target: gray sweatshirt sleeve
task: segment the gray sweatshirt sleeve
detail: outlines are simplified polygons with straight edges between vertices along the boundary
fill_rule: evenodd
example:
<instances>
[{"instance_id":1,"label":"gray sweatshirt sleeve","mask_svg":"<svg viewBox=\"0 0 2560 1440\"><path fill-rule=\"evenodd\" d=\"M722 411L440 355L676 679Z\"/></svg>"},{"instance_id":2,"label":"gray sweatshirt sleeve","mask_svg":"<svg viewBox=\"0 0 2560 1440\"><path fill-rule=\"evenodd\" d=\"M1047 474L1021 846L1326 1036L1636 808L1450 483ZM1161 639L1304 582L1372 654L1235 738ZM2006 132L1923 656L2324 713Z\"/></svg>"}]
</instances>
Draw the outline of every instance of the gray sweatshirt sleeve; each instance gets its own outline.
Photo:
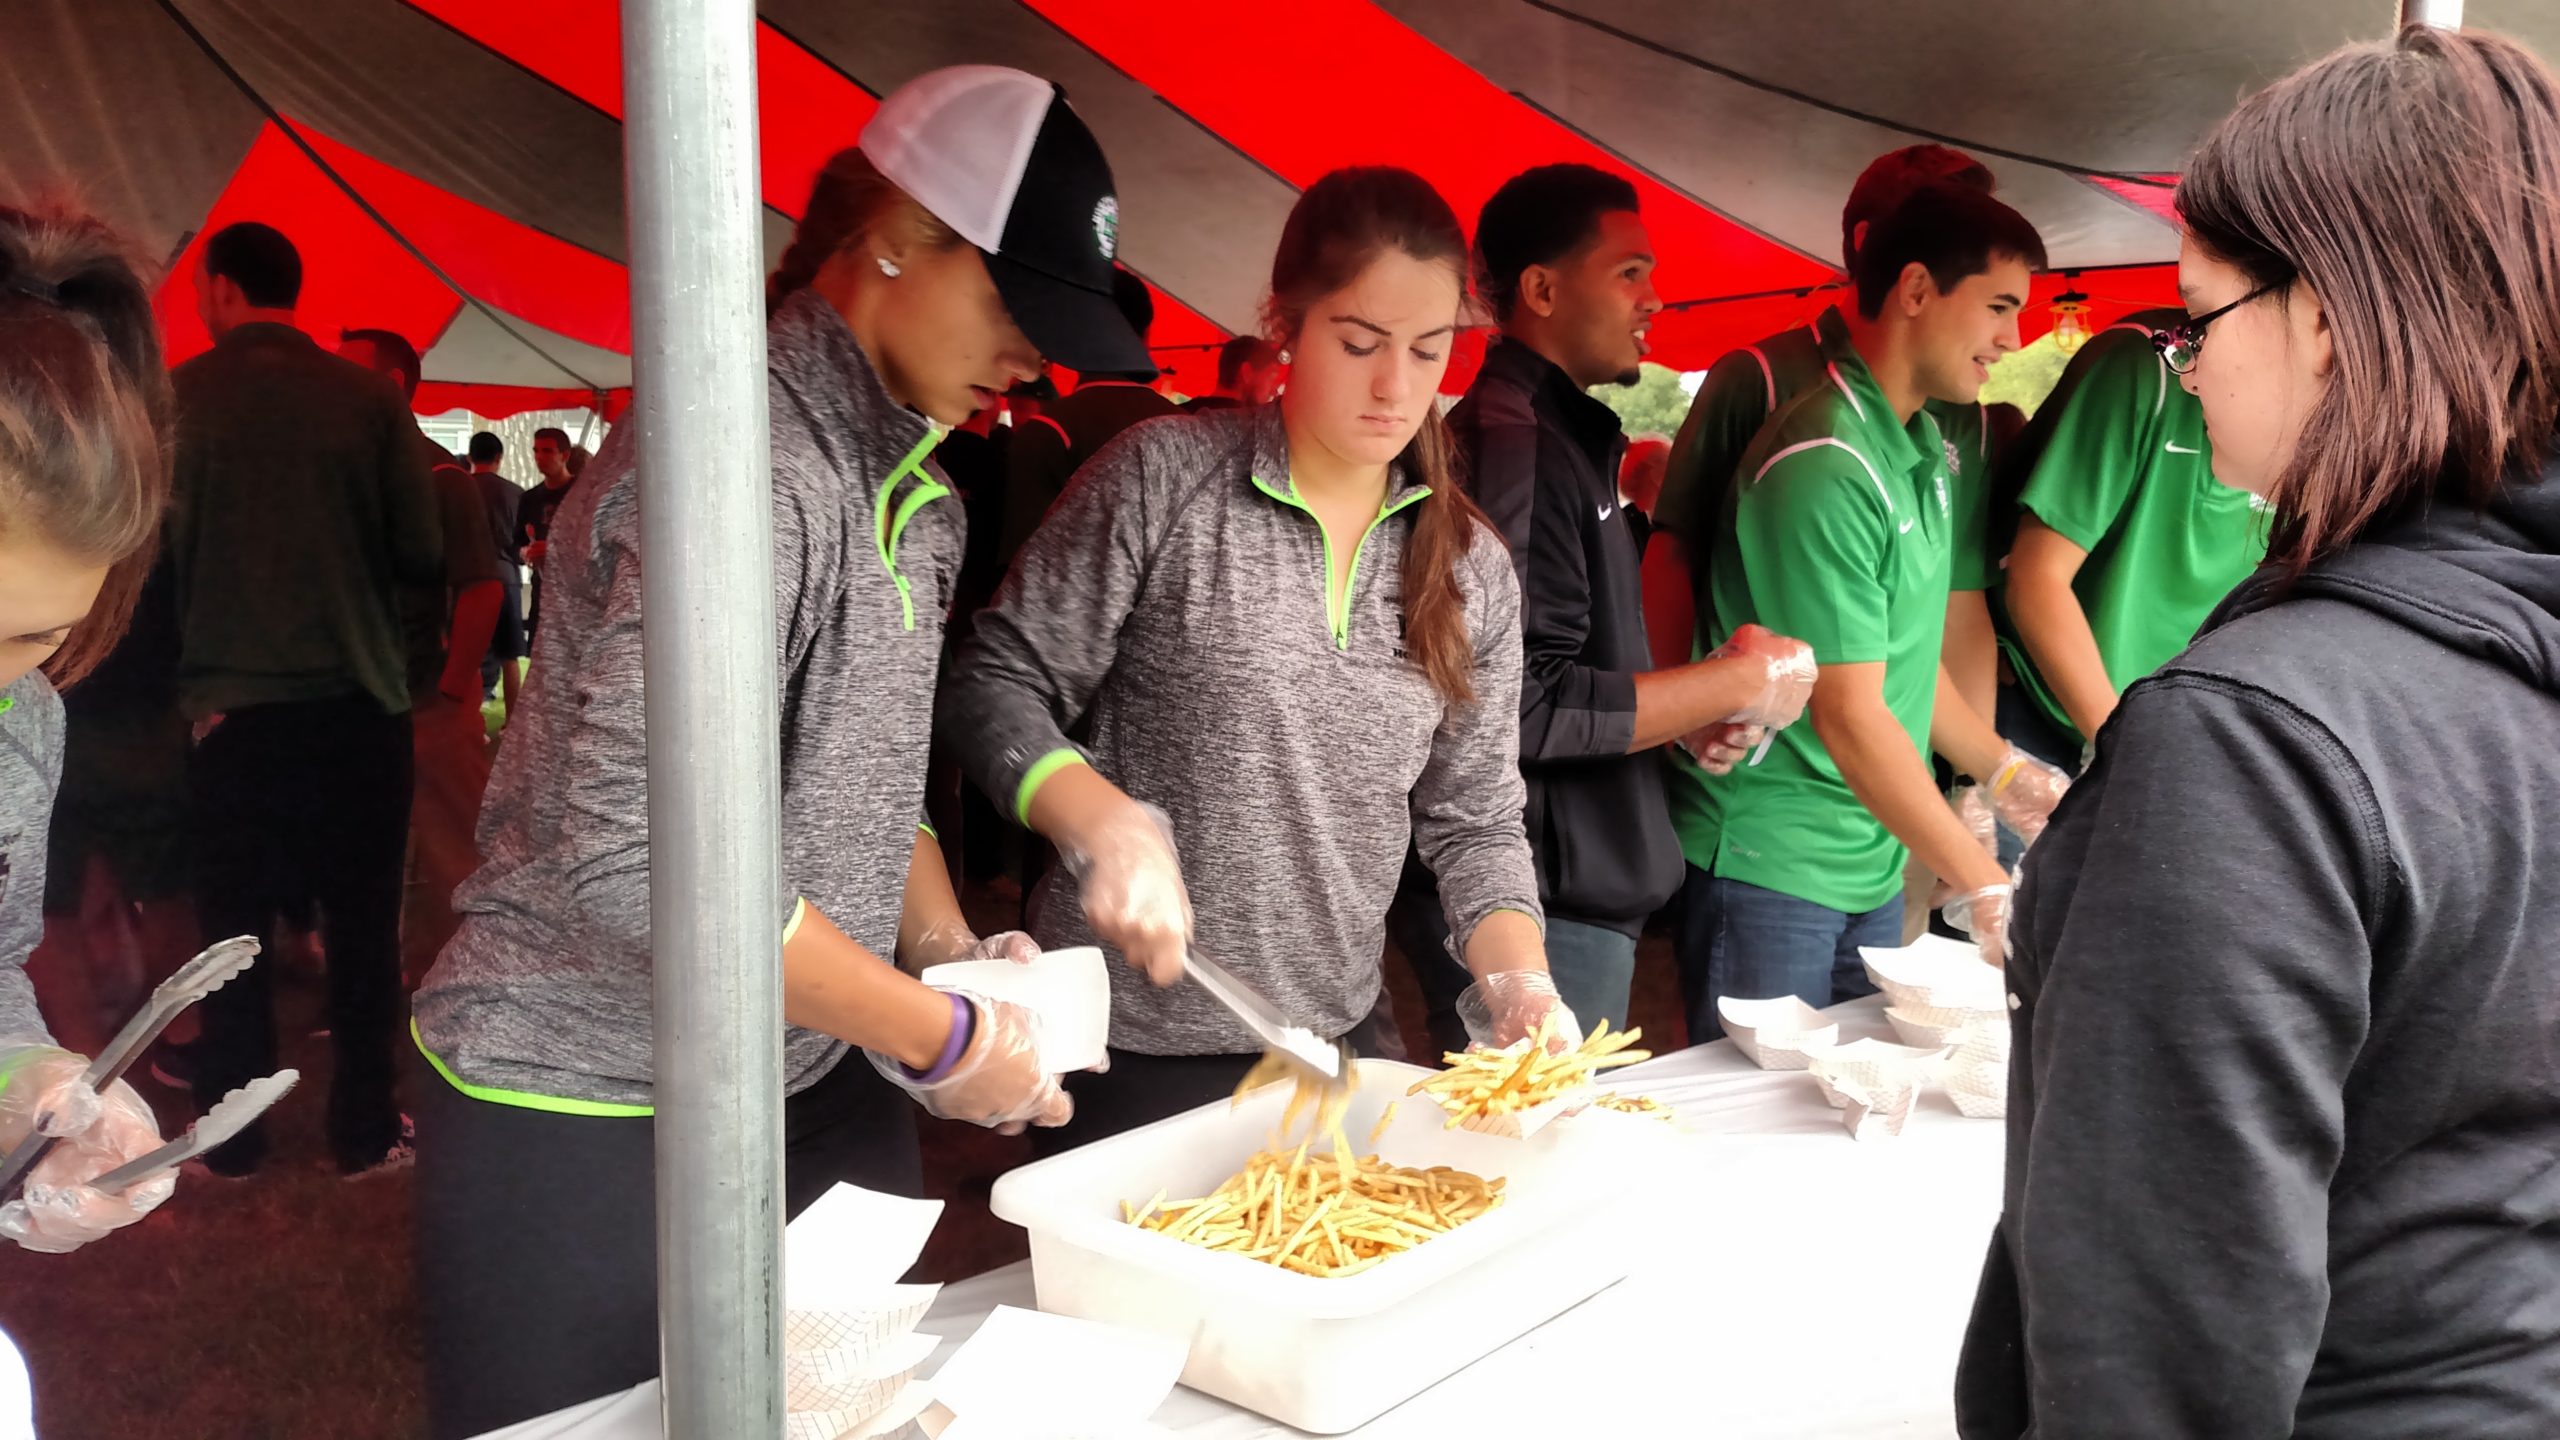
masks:
<instances>
[{"instance_id":1,"label":"gray sweatshirt sleeve","mask_svg":"<svg viewBox=\"0 0 2560 1440\"><path fill-rule=\"evenodd\" d=\"M1439 883L1454 950L1461 956L1478 923L1498 909L1517 910L1544 927L1535 869L1524 826L1526 791L1518 763L1518 707L1523 665L1518 581L1496 535L1481 527L1465 560L1468 629L1475 649L1474 700L1446 711L1410 800L1416 849Z\"/></svg>"},{"instance_id":2,"label":"gray sweatshirt sleeve","mask_svg":"<svg viewBox=\"0 0 2560 1440\"><path fill-rule=\"evenodd\" d=\"M1151 508L1143 436L1133 431L1107 446L1079 471L1019 555L989 608L981 611L944 684L937 708L937 735L958 755L967 773L1002 810L1021 820L1039 783L1082 753L1065 735L1063 727L1085 711L1117 657L1121 628L1145 581Z\"/></svg>"},{"instance_id":3,"label":"gray sweatshirt sleeve","mask_svg":"<svg viewBox=\"0 0 2560 1440\"><path fill-rule=\"evenodd\" d=\"M24 966L42 933L47 837L63 764L64 720L60 703L40 673L33 673L0 692L11 713L0 714L0 1038L49 1038Z\"/></svg>"}]
</instances>

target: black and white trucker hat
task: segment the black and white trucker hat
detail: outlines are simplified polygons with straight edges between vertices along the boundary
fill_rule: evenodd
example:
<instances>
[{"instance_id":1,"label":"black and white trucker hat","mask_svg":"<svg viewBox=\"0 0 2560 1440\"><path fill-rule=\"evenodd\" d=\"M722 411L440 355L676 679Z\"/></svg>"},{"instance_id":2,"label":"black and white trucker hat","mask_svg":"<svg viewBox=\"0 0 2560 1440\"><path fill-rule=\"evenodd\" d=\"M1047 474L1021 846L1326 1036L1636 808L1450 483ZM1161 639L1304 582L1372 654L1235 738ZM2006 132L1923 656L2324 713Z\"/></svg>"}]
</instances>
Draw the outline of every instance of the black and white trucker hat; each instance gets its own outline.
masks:
<instances>
[{"instance_id":1,"label":"black and white trucker hat","mask_svg":"<svg viewBox=\"0 0 2560 1440\"><path fill-rule=\"evenodd\" d=\"M1014 320L1047 357L1078 372L1153 374L1147 350L1112 299L1119 212L1113 178L1098 143L1053 82L1007 66L963 65L930 71L888 94L862 131L858 145L881 174L984 254L986 265Z\"/></svg>"}]
</instances>

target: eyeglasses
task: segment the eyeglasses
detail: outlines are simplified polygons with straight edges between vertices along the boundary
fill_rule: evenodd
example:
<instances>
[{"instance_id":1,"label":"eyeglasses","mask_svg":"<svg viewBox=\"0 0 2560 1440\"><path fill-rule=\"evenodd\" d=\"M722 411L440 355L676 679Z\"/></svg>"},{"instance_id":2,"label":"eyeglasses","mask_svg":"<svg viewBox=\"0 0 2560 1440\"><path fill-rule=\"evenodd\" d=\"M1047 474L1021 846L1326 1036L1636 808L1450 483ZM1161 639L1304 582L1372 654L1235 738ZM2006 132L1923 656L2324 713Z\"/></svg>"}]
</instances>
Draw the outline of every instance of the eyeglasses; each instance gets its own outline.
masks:
<instances>
[{"instance_id":1,"label":"eyeglasses","mask_svg":"<svg viewBox=\"0 0 2560 1440\"><path fill-rule=\"evenodd\" d=\"M2205 314L2155 332L2151 337L2153 346L2172 373L2183 375L2191 372L2199 359L2207 328L2215 321L2279 288L2277 284L2270 283L2259 287L2239 299Z\"/></svg>"}]
</instances>

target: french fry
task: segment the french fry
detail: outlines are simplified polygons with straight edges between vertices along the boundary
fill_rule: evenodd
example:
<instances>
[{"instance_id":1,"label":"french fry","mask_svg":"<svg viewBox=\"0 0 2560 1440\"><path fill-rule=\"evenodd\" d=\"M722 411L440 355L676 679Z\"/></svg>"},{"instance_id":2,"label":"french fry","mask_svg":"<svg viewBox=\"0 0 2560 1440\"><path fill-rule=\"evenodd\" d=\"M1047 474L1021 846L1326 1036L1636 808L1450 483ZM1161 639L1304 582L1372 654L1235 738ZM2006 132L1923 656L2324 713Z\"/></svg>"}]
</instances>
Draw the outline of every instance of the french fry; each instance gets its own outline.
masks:
<instances>
[{"instance_id":1,"label":"french fry","mask_svg":"<svg viewBox=\"0 0 2560 1440\"><path fill-rule=\"evenodd\" d=\"M1280 1132L1236 1174L1207 1196L1168 1202L1162 1190L1142 1209L1122 1203L1124 1221L1192 1244L1312 1276L1334 1278L1358 1274L1501 1205L1503 1185L1442 1165L1425 1170L1385 1165L1376 1154L1356 1157L1341 1126L1350 1087L1324 1087L1302 1076L1287 1106ZM1291 1071L1278 1057L1266 1057L1239 1085L1236 1098ZM1397 1104L1390 1102L1368 1140L1374 1145L1391 1121ZM1310 1116L1306 1134L1290 1139L1302 1112Z\"/></svg>"},{"instance_id":2,"label":"french fry","mask_svg":"<svg viewBox=\"0 0 2560 1440\"><path fill-rule=\"evenodd\" d=\"M1677 1119L1671 1107L1649 1096L1622 1096L1615 1092L1605 1092L1596 1097L1593 1102L1596 1106L1632 1114L1652 1116L1668 1122Z\"/></svg>"},{"instance_id":3,"label":"french fry","mask_svg":"<svg viewBox=\"0 0 2560 1440\"><path fill-rule=\"evenodd\" d=\"M1428 1094L1449 1116L1445 1128L1456 1128L1472 1120L1531 1109L1588 1086L1599 1071L1651 1059L1649 1051L1630 1048L1641 1036L1640 1029L1611 1032L1604 1018L1579 1048L1552 1053L1552 1021L1542 1022L1538 1032L1500 1051L1478 1048L1443 1054L1447 1070L1411 1085L1406 1094Z\"/></svg>"}]
</instances>

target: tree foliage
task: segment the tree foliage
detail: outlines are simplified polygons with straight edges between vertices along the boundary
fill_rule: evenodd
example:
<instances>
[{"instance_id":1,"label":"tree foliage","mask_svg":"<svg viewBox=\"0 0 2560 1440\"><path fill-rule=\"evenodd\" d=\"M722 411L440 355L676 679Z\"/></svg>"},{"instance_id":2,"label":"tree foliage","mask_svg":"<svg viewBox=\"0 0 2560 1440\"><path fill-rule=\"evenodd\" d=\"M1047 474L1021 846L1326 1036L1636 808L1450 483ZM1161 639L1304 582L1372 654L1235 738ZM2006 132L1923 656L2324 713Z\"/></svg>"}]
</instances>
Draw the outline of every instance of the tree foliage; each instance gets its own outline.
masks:
<instances>
[{"instance_id":1,"label":"tree foliage","mask_svg":"<svg viewBox=\"0 0 2560 1440\"><path fill-rule=\"evenodd\" d=\"M1641 380L1634 386L1602 385L1588 392L1617 413L1628 436L1655 434L1668 438L1675 436L1687 413L1694 384L1685 385L1682 373L1647 361L1641 366Z\"/></svg>"}]
</instances>

